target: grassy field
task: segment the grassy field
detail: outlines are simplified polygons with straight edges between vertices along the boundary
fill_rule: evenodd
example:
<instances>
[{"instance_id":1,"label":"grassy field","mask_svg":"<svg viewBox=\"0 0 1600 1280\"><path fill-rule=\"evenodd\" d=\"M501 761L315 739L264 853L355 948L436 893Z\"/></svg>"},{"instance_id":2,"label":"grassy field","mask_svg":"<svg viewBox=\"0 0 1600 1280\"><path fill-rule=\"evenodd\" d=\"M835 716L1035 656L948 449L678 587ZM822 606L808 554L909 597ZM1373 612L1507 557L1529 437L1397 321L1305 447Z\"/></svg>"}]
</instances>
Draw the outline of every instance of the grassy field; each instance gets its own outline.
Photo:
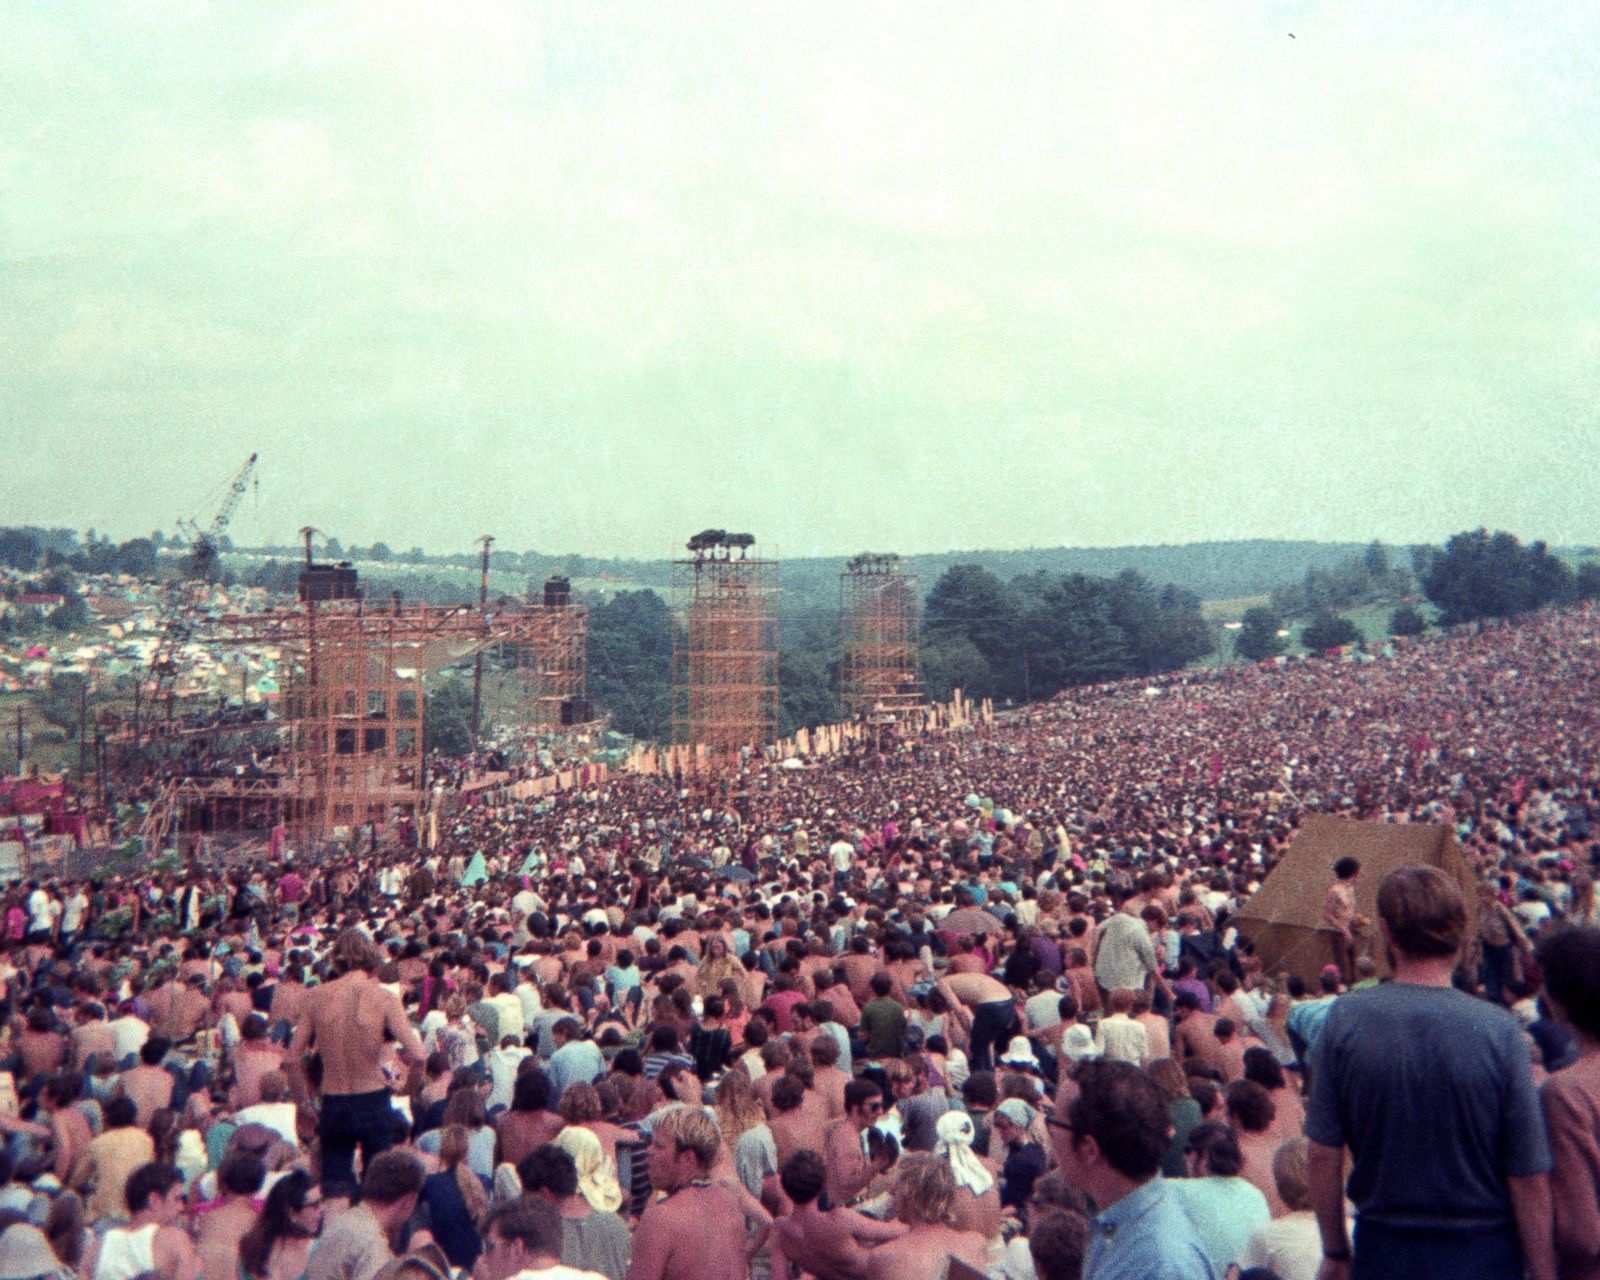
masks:
<instances>
[{"instance_id":1,"label":"grassy field","mask_svg":"<svg viewBox=\"0 0 1600 1280\"><path fill-rule=\"evenodd\" d=\"M1270 596L1265 594L1251 596L1237 597L1226 599L1202 601L1201 614L1207 620L1212 622L1239 621L1247 610L1260 606L1270 605Z\"/></svg>"}]
</instances>

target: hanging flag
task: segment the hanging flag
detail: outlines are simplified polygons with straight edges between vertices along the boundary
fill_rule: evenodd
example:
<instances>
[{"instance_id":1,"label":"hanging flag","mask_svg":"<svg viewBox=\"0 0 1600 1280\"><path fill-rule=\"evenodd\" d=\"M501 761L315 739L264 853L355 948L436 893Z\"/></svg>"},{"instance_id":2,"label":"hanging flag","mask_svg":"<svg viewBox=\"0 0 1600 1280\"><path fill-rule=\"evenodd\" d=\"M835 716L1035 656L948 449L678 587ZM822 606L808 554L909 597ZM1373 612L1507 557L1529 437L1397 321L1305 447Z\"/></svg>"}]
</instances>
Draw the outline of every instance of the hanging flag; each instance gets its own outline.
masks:
<instances>
[{"instance_id":1,"label":"hanging flag","mask_svg":"<svg viewBox=\"0 0 1600 1280\"><path fill-rule=\"evenodd\" d=\"M484 855L480 852L475 852L461 876L459 884L463 887L468 887L485 882L488 877Z\"/></svg>"}]
</instances>

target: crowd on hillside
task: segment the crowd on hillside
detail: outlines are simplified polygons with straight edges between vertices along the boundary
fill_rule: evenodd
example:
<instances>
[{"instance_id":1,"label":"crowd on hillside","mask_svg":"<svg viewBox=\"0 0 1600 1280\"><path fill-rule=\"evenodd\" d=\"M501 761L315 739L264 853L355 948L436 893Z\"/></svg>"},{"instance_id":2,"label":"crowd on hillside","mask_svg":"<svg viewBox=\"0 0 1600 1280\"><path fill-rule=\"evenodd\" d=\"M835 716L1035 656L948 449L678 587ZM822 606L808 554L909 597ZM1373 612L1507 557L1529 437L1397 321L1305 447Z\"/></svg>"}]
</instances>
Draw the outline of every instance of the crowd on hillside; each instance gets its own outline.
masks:
<instances>
[{"instance_id":1,"label":"crowd on hillside","mask_svg":"<svg viewBox=\"0 0 1600 1280\"><path fill-rule=\"evenodd\" d=\"M17 885L4 901L0 969L14 1106L0 1084L0 1280L71 1272L90 1280L372 1280L376 1276L695 1278L1165 1277L1600 1276L1600 912L1594 893L1600 775L1593 753L1600 614L1587 607L1405 645L1378 663L1303 662L1080 689L1004 722L793 769L754 765L711 781L629 776L519 804L463 803L428 850L408 824L401 839L238 867ZM1310 813L1450 825L1480 883L1472 902L1440 872L1413 868L1381 878L1345 858L1322 871L1329 963L1311 983L1278 972L1232 924Z\"/></svg>"}]
</instances>

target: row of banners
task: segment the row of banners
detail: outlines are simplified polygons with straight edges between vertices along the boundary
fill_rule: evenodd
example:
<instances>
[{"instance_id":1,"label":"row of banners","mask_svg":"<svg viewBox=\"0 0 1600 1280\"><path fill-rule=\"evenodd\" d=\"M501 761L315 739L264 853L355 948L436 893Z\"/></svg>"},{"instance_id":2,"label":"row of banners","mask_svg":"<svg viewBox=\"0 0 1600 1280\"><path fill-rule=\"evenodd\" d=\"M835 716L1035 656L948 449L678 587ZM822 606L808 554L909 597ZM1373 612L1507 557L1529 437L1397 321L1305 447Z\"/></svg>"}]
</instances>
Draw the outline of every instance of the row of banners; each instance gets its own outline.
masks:
<instances>
[{"instance_id":1,"label":"row of banners","mask_svg":"<svg viewBox=\"0 0 1600 1280\"><path fill-rule=\"evenodd\" d=\"M882 726L858 720L797 730L795 734L763 749L762 757L784 763L803 763L847 752L854 745L870 739ZM704 744L682 744L659 749L643 744L635 747L622 764L625 772L649 775L697 775L717 772L727 764L727 756ZM895 729L908 738L947 732L976 723L993 723L993 704L988 698L975 703L956 689L950 702L931 704L921 709L920 716L895 724Z\"/></svg>"}]
</instances>

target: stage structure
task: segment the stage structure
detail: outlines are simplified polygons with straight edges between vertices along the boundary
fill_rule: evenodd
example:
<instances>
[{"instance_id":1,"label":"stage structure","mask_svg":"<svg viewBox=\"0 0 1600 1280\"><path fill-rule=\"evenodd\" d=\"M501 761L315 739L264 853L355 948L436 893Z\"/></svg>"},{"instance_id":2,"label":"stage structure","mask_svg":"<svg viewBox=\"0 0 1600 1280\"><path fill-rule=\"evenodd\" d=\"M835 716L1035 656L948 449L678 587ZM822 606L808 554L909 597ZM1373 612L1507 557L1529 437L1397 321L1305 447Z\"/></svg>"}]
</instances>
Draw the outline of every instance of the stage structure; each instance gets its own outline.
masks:
<instances>
[{"instance_id":1,"label":"stage structure","mask_svg":"<svg viewBox=\"0 0 1600 1280\"><path fill-rule=\"evenodd\" d=\"M281 652L287 674L279 719L271 722L280 742L269 763L232 776L228 771L177 778L164 798L175 831L287 826L304 848L342 828L421 817L427 799L423 743L426 675L500 645L532 656L535 671L550 670L543 687L554 717L581 712L590 719L584 699L584 612L566 599L554 604L502 600L452 607L404 605L397 595L384 606L369 605L350 582L333 591L306 590L309 571L302 581L299 606L258 615L231 615L210 621L207 639L232 646L270 645Z\"/></svg>"},{"instance_id":2,"label":"stage structure","mask_svg":"<svg viewBox=\"0 0 1600 1280\"><path fill-rule=\"evenodd\" d=\"M841 671L841 705L847 716L887 724L902 723L919 715L924 704L919 669L919 610L915 578L897 555L861 554L848 561L840 576Z\"/></svg>"},{"instance_id":3,"label":"stage structure","mask_svg":"<svg viewBox=\"0 0 1600 1280\"><path fill-rule=\"evenodd\" d=\"M595 718L586 690L587 609L572 601L570 580L558 575L544 582L541 603L532 607L548 615L548 624L533 641L515 645L512 652L522 722L530 732L542 735L590 724Z\"/></svg>"},{"instance_id":4,"label":"stage structure","mask_svg":"<svg viewBox=\"0 0 1600 1280\"><path fill-rule=\"evenodd\" d=\"M673 741L704 746L715 755L732 754L744 747L762 747L777 737L779 700L778 674L777 561L749 556L754 536L708 529L688 541L689 558L672 562L672 589L674 609L673 696Z\"/></svg>"}]
</instances>

